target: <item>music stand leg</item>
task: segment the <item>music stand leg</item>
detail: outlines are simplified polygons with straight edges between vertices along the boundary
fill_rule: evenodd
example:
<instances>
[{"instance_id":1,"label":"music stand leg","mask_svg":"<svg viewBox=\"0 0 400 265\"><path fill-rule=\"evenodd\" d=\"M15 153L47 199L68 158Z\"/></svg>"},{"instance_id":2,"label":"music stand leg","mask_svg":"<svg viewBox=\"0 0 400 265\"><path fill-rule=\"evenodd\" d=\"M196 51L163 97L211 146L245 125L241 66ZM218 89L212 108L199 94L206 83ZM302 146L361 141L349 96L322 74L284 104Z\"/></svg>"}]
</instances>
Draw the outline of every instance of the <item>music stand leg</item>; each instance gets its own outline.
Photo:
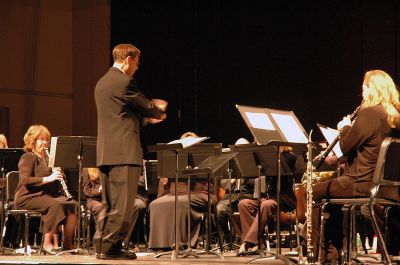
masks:
<instances>
[{"instance_id":1,"label":"music stand leg","mask_svg":"<svg viewBox=\"0 0 400 265\"><path fill-rule=\"evenodd\" d=\"M2 236L2 240L4 236L5 238L5 233L3 236L3 228L5 220L5 197L6 185L6 181L4 167L1 167L1 180L5 181L4 182L4 184L3 188L1 188L1 222L0 235ZM0 247L0 253L3 253L4 249L3 244L1 244ZM4 165L4 160L3 163Z\"/></svg>"},{"instance_id":2,"label":"music stand leg","mask_svg":"<svg viewBox=\"0 0 400 265\"><path fill-rule=\"evenodd\" d=\"M178 173L179 167L179 162L178 151L174 149L175 153L176 159L176 164L175 183L175 199L174 203L175 227L175 233L174 243L175 245L173 250L158 254L154 256L154 258L158 258L165 255L171 254L171 260L175 260L177 259L179 254L181 254L179 249L178 242L178 228L179 230L177 219L177 213L178 209L177 205L178 199L178 192L177 188L179 179Z\"/></svg>"},{"instance_id":3,"label":"music stand leg","mask_svg":"<svg viewBox=\"0 0 400 265\"><path fill-rule=\"evenodd\" d=\"M77 220L77 234L78 236L77 245L75 249L67 250L57 253L56 256L62 255L66 253L72 253L79 254L92 255L86 249L82 249L81 246L81 229L82 221L81 214L82 216L82 211L81 207L82 207L81 201L82 193L82 173L83 169L82 164L82 156L79 155L78 158L78 208L77 215L78 213ZM85 234L82 239L85 240ZM82 148L82 144L81 147Z\"/></svg>"},{"instance_id":4,"label":"music stand leg","mask_svg":"<svg viewBox=\"0 0 400 265\"><path fill-rule=\"evenodd\" d=\"M206 225L206 252L205 250L204 254L211 254L216 256L222 259L224 259L224 258L221 251L220 253L220 249L222 249L221 242L219 242L219 248L211 250L211 205L210 186L211 185L210 178L210 174L208 174L208 178L207 197L207 209L208 213Z\"/></svg>"},{"instance_id":5,"label":"music stand leg","mask_svg":"<svg viewBox=\"0 0 400 265\"><path fill-rule=\"evenodd\" d=\"M226 171L228 172L229 186L228 191L229 189L229 206L228 221L227 219L229 230L229 242L225 244L223 244L220 248L222 253L224 248L227 247L228 249L228 251L232 252L233 250L233 248L234 244L236 248L239 248L240 246L236 244L233 243L233 234L232 236L233 230L233 224L232 211L233 213L232 204L232 171L233 170L229 169ZM220 247L217 247L212 250L215 251ZM219 223L217 219L217 221L217 226Z\"/></svg>"},{"instance_id":6,"label":"music stand leg","mask_svg":"<svg viewBox=\"0 0 400 265\"><path fill-rule=\"evenodd\" d=\"M280 203L281 181L281 165L280 146L277 146L277 211L276 220L277 224L276 225L276 253L268 252L264 252L271 255L277 259L279 259L285 262L285 264L294 264L294 262L293 261L297 262L294 258L292 262L291 258L281 254L280 222ZM269 260L272 257L260 257L249 261L248 264L254 263L257 262ZM260 211L259 214L260 216Z\"/></svg>"}]
</instances>

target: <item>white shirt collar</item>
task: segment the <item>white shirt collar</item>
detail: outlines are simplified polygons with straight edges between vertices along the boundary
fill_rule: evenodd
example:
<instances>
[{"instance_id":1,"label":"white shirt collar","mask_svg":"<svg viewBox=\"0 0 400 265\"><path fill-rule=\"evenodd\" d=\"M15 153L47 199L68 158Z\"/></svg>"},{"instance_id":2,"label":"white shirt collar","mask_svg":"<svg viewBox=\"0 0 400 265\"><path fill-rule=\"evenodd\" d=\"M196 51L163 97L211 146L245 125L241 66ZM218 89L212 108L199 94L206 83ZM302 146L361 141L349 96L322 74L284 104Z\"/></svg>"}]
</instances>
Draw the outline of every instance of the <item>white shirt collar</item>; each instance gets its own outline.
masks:
<instances>
[{"instance_id":1,"label":"white shirt collar","mask_svg":"<svg viewBox=\"0 0 400 265\"><path fill-rule=\"evenodd\" d=\"M118 69L123 73L126 74L122 69L123 64L121 63L116 63L116 61L113 65L113 67L114 67Z\"/></svg>"}]
</instances>

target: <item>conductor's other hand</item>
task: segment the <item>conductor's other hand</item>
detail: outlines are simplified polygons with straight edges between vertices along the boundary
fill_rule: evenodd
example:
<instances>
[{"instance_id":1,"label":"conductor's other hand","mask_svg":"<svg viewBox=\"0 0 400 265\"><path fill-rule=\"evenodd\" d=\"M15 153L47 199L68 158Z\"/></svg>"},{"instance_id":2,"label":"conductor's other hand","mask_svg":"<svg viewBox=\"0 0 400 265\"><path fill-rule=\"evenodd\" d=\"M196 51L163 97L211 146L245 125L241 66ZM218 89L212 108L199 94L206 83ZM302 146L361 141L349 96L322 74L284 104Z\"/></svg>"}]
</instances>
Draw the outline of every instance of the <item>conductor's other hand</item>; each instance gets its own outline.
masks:
<instances>
[{"instance_id":1,"label":"conductor's other hand","mask_svg":"<svg viewBox=\"0 0 400 265\"><path fill-rule=\"evenodd\" d=\"M151 102L160 109L164 112L166 111L168 104L168 102L162 99L151 99Z\"/></svg>"},{"instance_id":2,"label":"conductor's other hand","mask_svg":"<svg viewBox=\"0 0 400 265\"><path fill-rule=\"evenodd\" d=\"M344 117L337 125L337 129L340 130L344 128L346 126L350 126L352 125L350 117L350 115L348 115Z\"/></svg>"},{"instance_id":3,"label":"conductor's other hand","mask_svg":"<svg viewBox=\"0 0 400 265\"><path fill-rule=\"evenodd\" d=\"M155 118L144 118L144 123L147 124L153 124L158 123L166 119L167 116L166 113L163 113L159 119Z\"/></svg>"},{"instance_id":4,"label":"conductor's other hand","mask_svg":"<svg viewBox=\"0 0 400 265\"><path fill-rule=\"evenodd\" d=\"M43 182L45 183L49 183L57 180L61 180L63 179L63 175L62 175L61 171L57 170L53 172L50 176L46 177L43 178Z\"/></svg>"}]
</instances>

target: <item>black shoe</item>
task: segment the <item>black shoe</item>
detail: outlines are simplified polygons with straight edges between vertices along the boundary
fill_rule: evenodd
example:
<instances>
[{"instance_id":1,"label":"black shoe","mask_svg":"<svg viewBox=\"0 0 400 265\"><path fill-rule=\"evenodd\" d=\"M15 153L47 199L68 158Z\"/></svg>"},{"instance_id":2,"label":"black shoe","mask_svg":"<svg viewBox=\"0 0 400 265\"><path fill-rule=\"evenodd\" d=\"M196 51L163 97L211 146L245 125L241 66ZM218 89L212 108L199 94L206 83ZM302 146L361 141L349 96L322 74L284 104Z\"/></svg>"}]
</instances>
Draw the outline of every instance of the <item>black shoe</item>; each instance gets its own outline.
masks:
<instances>
[{"instance_id":1,"label":"black shoe","mask_svg":"<svg viewBox=\"0 0 400 265\"><path fill-rule=\"evenodd\" d=\"M117 260L128 259L136 259L137 257L135 253L122 249L119 253L113 254L96 253L96 258L101 259L113 259Z\"/></svg>"}]
</instances>

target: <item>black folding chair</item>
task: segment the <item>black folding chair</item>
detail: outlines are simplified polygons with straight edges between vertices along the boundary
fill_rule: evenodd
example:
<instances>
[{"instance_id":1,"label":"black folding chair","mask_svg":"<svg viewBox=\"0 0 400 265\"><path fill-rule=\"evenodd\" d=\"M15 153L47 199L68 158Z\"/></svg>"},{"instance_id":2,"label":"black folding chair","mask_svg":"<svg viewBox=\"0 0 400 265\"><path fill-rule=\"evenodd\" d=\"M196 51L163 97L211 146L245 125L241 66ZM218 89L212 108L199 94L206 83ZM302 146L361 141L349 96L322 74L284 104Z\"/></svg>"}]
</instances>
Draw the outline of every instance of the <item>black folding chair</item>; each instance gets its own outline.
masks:
<instances>
[{"instance_id":1,"label":"black folding chair","mask_svg":"<svg viewBox=\"0 0 400 265\"><path fill-rule=\"evenodd\" d=\"M6 174L6 194L4 210L5 219L4 220L2 233L0 241L1 254L5 252L3 247L9 215L23 215L25 220L24 225L24 254L28 254L29 236L29 226L30 218L35 217L41 217L41 212L33 210L21 209L15 209L13 203L16 189L19 182L19 171L12 171ZM39 251L41 251L42 245L41 243Z\"/></svg>"},{"instance_id":2,"label":"black folding chair","mask_svg":"<svg viewBox=\"0 0 400 265\"><path fill-rule=\"evenodd\" d=\"M397 193L400 186L400 138L387 137L382 143L372 181L371 197L331 199L322 200L321 215L320 237L319 246L319 261L322 259L321 255L325 223L329 215L323 211L328 204L335 204L342 205L342 210L346 211L347 218L346 223L348 223L347 230L347 248L344 250L348 265L353 260L357 260L357 253L355 250L355 223L357 210L362 206L368 206L368 211L371 218L374 231L378 238L385 264L392 264L387 249L382 233L381 229L378 224L376 214L374 210L374 205L386 207L400 206L397 196L391 192L385 192L385 187L393 188L397 188Z\"/></svg>"}]
</instances>

